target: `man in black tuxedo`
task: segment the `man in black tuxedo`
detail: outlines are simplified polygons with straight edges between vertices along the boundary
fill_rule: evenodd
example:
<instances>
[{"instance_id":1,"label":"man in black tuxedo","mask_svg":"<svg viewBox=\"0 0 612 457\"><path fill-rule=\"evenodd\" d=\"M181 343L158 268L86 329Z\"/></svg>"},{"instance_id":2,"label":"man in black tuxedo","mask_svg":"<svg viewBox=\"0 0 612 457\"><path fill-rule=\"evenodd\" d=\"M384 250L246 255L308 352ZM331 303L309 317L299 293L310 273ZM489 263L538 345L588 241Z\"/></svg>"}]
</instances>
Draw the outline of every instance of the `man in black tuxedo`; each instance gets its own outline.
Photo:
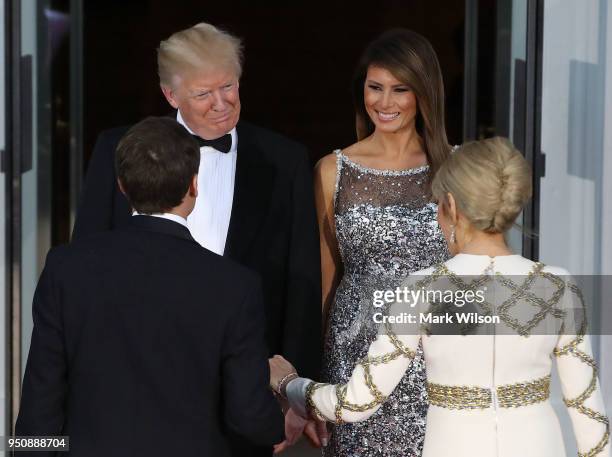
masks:
<instances>
[{"instance_id":1,"label":"man in black tuxedo","mask_svg":"<svg viewBox=\"0 0 612 457\"><path fill-rule=\"evenodd\" d=\"M266 338L271 354L282 354L294 363L300 373L315 378L319 375L321 332L320 250L308 153L303 146L280 135L239 120L240 111L239 84L242 56L240 40L208 24L203 23L176 33L161 43L158 52L158 70L161 88L167 100L176 111L172 116L197 138L201 145L201 161L199 171L200 197L187 224L196 241L212 251L235 260L259 273L262 280L266 321ZM130 218L130 207L117 187L112 162L117 143L126 128L105 131L100 135L91 159L72 238L80 239L92 233L124 226Z\"/></svg>"},{"instance_id":2,"label":"man in black tuxedo","mask_svg":"<svg viewBox=\"0 0 612 457\"><path fill-rule=\"evenodd\" d=\"M283 440L283 416L269 388L268 353L264 337L264 314L259 280L256 275L235 262L204 249L192 237L185 222L196 201L200 155L197 143L176 121L168 118L149 118L132 127L118 145L115 164L120 185L135 213L121 229L96 234L50 251L33 302L34 326L15 435L30 436L69 435L71 456L230 456L229 430L257 443L270 446Z\"/></svg>"}]
</instances>

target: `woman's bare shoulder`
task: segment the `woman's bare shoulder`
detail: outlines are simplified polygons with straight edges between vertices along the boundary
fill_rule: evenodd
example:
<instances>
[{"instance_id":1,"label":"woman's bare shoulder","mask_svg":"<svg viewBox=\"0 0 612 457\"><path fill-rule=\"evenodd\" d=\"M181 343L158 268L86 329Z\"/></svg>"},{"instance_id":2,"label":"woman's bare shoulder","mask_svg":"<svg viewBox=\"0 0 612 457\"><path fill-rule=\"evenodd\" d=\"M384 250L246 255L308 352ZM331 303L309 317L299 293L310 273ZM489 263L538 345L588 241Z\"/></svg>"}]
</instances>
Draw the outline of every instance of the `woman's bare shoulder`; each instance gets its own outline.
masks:
<instances>
[{"instance_id":1,"label":"woman's bare shoulder","mask_svg":"<svg viewBox=\"0 0 612 457\"><path fill-rule=\"evenodd\" d=\"M333 184L335 182L335 178L338 168L338 160L341 160L340 155L344 156L350 159L350 160L363 158L368 156L367 151L369 150L364 145L364 141L362 140L341 149L337 149L321 158L315 166L315 176L319 179Z\"/></svg>"},{"instance_id":2,"label":"woman's bare shoulder","mask_svg":"<svg viewBox=\"0 0 612 457\"><path fill-rule=\"evenodd\" d=\"M330 173L331 171L335 172L337 161L337 156L335 150L319 159L315 166L315 170L317 174L321 173L326 174Z\"/></svg>"},{"instance_id":3,"label":"woman's bare shoulder","mask_svg":"<svg viewBox=\"0 0 612 457\"><path fill-rule=\"evenodd\" d=\"M322 157L316 164L314 170L315 189L323 190L324 193L332 193L335 187L337 168L337 160L341 160L337 156L335 151Z\"/></svg>"}]
</instances>

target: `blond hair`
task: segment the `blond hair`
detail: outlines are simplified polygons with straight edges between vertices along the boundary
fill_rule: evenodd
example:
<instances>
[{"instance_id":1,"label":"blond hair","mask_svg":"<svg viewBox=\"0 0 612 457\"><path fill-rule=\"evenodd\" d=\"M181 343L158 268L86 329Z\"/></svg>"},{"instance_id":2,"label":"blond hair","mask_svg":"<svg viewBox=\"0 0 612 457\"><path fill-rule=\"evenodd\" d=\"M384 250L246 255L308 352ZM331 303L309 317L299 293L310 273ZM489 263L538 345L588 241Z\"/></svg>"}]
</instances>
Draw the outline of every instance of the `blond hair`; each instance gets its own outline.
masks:
<instances>
[{"instance_id":1,"label":"blond hair","mask_svg":"<svg viewBox=\"0 0 612 457\"><path fill-rule=\"evenodd\" d=\"M162 85L171 86L175 76L182 76L211 68L220 68L231 69L239 79L241 74L243 57L242 46L240 39L207 23L200 23L192 27L175 33L166 40L160 42L160 46L157 50L158 74Z\"/></svg>"},{"instance_id":2,"label":"blond hair","mask_svg":"<svg viewBox=\"0 0 612 457\"><path fill-rule=\"evenodd\" d=\"M442 164L432 183L432 195L442 204L447 204L447 193L453 194L459 212L477 229L490 233L504 233L511 227L524 206L532 195L532 183L531 170L527 162L518 150L506 138L496 137L491 139L469 142L463 145Z\"/></svg>"}]
</instances>

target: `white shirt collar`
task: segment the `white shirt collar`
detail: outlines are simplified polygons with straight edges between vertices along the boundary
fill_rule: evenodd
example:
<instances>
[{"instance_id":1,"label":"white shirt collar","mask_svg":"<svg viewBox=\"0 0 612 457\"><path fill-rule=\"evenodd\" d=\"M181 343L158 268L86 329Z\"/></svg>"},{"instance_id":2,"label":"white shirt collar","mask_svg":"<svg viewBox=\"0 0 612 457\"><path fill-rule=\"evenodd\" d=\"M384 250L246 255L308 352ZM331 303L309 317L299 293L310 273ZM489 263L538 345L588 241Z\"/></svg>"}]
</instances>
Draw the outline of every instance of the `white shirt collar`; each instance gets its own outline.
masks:
<instances>
[{"instance_id":1,"label":"white shirt collar","mask_svg":"<svg viewBox=\"0 0 612 457\"><path fill-rule=\"evenodd\" d=\"M235 127L228 132L232 138L232 145L229 152L227 152L231 154L236 153L237 149L237 136L236 129ZM177 115L176 119L178 123L182 125L189 133L193 135L198 135L193 132L185 122L181 115L180 110L177 109ZM214 151L214 148L210 147L210 149ZM208 146L203 146L206 147Z\"/></svg>"},{"instance_id":2,"label":"white shirt collar","mask_svg":"<svg viewBox=\"0 0 612 457\"><path fill-rule=\"evenodd\" d=\"M185 227L189 227L187 225L187 220L180 216L175 214L169 213L142 214L138 213L137 211L133 211L132 216L148 216L161 218L173 221L178 223Z\"/></svg>"}]
</instances>

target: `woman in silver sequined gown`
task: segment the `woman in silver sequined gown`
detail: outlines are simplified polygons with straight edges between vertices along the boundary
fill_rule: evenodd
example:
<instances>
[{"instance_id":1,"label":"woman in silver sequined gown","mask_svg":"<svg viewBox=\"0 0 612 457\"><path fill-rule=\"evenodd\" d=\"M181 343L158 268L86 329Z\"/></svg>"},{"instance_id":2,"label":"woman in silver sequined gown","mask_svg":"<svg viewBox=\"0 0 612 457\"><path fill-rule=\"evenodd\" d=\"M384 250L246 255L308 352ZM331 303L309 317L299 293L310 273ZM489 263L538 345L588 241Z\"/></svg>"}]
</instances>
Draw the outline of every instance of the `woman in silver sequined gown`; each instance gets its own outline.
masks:
<instances>
[{"instance_id":1,"label":"woman in silver sequined gown","mask_svg":"<svg viewBox=\"0 0 612 457\"><path fill-rule=\"evenodd\" d=\"M322 273L324 316L327 316L323 371L324 381L336 384L347 382L355 365L366 353L377 332L373 319L372 294L374 290L394 289L409 273L443 261L448 257L447 247L436 220L437 208L430 198L430 177L450 153L444 127L443 88L441 75L434 49L421 35L405 30L395 30L384 34L369 45L362 57L355 79L354 94L357 117L358 143L322 158L315 171L315 189L321 236ZM417 457L421 455L427 407L422 350L398 387L379 411L366 422L334 425L329 444L324 450L324 456L395 456Z\"/></svg>"}]
</instances>

